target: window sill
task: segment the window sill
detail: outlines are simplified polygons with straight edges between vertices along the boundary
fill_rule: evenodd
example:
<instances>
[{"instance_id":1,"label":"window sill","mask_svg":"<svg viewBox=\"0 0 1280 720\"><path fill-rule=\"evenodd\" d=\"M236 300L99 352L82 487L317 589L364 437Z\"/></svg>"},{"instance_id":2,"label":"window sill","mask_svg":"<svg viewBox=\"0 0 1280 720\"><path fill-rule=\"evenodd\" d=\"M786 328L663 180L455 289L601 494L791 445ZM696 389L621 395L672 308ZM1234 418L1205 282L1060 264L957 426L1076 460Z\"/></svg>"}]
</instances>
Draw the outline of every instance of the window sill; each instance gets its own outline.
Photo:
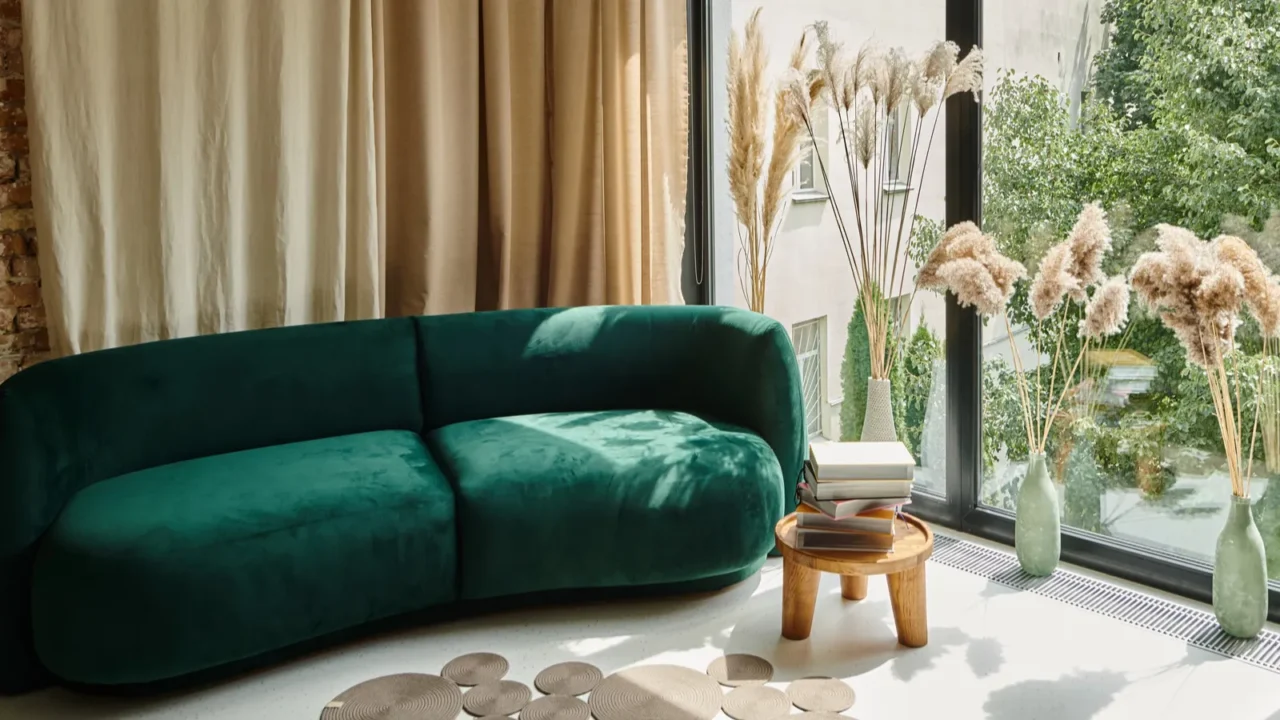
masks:
<instances>
[{"instance_id":1,"label":"window sill","mask_svg":"<svg viewBox=\"0 0 1280 720\"><path fill-rule=\"evenodd\" d=\"M886 194L905 194L915 189L914 187L906 183L898 181L884 183L882 186L882 192Z\"/></svg>"},{"instance_id":2,"label":"window sill","mask_svg":"<svg viewBox=\"0 0 1280 720\"><path fill-rule=\"evenodd\" d=\"M826 202L830 197L824 192L815 190L802 190L791 193L791 202L799 204L804 203L813 203Z\"/></svg>"}]
</instances>

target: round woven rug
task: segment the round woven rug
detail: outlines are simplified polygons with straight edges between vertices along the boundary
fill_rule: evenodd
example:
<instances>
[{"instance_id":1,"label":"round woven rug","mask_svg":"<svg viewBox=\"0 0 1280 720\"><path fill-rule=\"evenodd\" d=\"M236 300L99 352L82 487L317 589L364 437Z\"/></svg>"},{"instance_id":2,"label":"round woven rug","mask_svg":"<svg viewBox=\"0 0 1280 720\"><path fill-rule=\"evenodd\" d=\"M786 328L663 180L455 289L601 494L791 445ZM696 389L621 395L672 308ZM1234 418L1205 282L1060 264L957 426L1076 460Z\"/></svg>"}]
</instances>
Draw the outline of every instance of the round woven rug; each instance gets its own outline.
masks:
<instances>
[{"instance_id":1,"label":"round woven rug","mask_svg":"<svg viewBox=\"0 0 1280 720\"><path fill-rule=\"evenodd\" d=\"M772 679L774 671L772 664L762 657L748 654L730 654L715 659L707 668L706 673L722 685L730 687L764 684Z\"/></svg>"},{"instance_id":2,"label":"round woven rug","mask_svg":"<svg viewBox=\"0 0 1280 720\"><path fill-rule=\"evenodd\" d=\"M561 695L549 695L534 700L523 709L519 715L520 720L590 720L590 711L588 705L579 698Z\"/></svg>"},{"instance_id":3,"label":"round woven rug","mask_svg":"<svg viewBox=\"0 0 1280 720\"><path fill-rule=\"evenodd\" d=\"M791 682L786 691L788 697L797 708L808 711L823 711L833 713L838 713L848 709L854 704L855 696L853 689L842 681L831 678L803 678Z\"/></svg>"},{"instance_id":4,"label":"round woven rug","mask_svg":"<svg viewBox=\"0 0 1280 720\"><path fill-rule=\"evenodd\" d=\"M472 716L498 715L510 715L521 710L529 703L532 693L529 687L519 682L507 680L498 680L477 685L465 693L462 700L462 709Z\"/></svg>"},{"instance_id":5,"label":"round woven rug","mask_svg":"<svg viewBox=\"0 0 1280 720\"><path fill-rule=\"evenodd\" d=\"M505 676L509 668L509 662L502 656L494 653L482 652L464 654L452 660L444 666L440 675L462 686L474 686L482 683L498 681Z\"/></svg>"},{"instance_id":6,"label":"round woven rug","mask_svg":"<svg viewBox=\"0 0 1280 720\"><path fill-rule=\"evenodd\" d=\"M325 706L320 720L454 720L462 708L463 700L462 693L455 683L440 676L410 673L386 676L366 681L346 690Z\"/></svg>"},{"instance_id":7,"label":"round woven rug","mask_svg":"<svg viewBox=\"0 0 1280 720\"><path fill-rule=\"evenodd\" d=\"M534 678L534 687L548 695L577 696L591 691L603 678L602 672L593 665L581 662L563 662L544 669Z\"/></svg>"},{"instance_id":8,"label":"round woven rug","mask_svg":"<svg viewBox=\"0 0 1280 720\"><path fill-rule=\"evenodd\" d=\"M623 670L604 679L592 692L589 699L589 708L596 720L712 720L720 711L723 695L718 685L707 675L687 668L670 665L646 665Z\"/></svg>"},{"instance_id":9,"label":"round woven rug","mask_svg":"<svg viewBox=\"0 0 1280 720\"><path fill-rule=\"evenodd\" d=\"M724 713L735 720L774 720L790 713L791 703L786 694L779 690L762 685L753 685L735 688L724 697L722 706Z\"/></svg>"}]
</instances>

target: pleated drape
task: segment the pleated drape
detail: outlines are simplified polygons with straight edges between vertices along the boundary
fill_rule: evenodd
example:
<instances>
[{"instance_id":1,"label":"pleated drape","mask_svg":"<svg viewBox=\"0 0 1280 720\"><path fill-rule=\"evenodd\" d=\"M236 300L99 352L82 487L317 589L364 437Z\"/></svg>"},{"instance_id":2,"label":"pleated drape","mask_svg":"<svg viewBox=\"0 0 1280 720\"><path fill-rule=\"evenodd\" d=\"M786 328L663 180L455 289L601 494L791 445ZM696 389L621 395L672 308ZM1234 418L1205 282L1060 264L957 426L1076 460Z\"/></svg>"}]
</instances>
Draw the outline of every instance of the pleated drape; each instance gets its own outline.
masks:
<instances>
[{"instance_id":1,"label":"pleated drape","mask_svg":"<svg viewBox=\"0 0 1280 720\"><path fill-rule=\"evenodd\" d=\"M327 320L547 305L678 302L686 174L687 122L684 0L44 0L23 5L35 202L51 340L64 353L178 336Z\"/></svg>"}]
</instances>

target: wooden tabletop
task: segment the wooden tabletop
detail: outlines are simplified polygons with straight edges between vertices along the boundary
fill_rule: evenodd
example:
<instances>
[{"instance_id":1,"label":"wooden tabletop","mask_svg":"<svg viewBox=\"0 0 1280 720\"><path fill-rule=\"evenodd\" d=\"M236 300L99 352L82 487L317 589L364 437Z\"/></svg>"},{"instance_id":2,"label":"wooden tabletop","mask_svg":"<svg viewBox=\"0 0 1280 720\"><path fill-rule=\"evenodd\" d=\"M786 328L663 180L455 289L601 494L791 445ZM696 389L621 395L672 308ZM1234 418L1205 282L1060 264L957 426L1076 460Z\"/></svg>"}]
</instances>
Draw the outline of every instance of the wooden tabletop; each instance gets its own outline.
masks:
<instances>
[{"instance_id":1,"label":"wooden tabletop","mask_svg":"<svg viewBox=\"0 0 1280 720\"><path fill-rule=\"evenodd\" d=\"M901 514L895 522L895 540L893 553L881 553L801 550L796 548L796 514L792 512L775 525L775 537L777 548L787 561L824 572L846 575L874 575L899 573L922 564L931 556L934 540L932 531L924 522L910 515Z\"/></svg>"}]
</instances>

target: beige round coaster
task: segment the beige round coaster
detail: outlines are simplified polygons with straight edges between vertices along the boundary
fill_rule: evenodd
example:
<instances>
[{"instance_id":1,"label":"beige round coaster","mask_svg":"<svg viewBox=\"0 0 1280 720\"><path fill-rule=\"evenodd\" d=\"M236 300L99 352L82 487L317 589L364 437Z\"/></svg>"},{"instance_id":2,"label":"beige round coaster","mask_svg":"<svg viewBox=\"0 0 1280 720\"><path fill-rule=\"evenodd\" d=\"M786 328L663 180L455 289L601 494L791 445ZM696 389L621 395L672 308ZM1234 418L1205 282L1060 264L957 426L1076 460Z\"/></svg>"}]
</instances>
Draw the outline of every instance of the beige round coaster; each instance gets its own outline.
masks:
<instances>
[{"instance_id":1,"label":"beige round coaster","mask_svg":"<svg viewBox=\"0 0 1280 720\"><path fill-rule=\"evenodd\" d=\"M581 662L563 662L544 669L534 678L534 686L546 695L578 696L591 691L603 678L601 671L593 665Z\"/></svg>"},{"instance_id":2,"label":"beige round coaster","mask_svg":"<svg viewBox=\"0 0 1280 720\"><path fill-rule=\"evenodd\" d=\"M441 672L442 676L462 686L474 686L482 683L498 681L505 676L509 668L508 661L501 655L485 652L478 652L459 656L445 665Z\"/></svg>"},{"instance_id":3,"label":"beige round coaster","mask_svg":"<svg viewBox=\"0 0 1280 720\"><path fill-rule=\"evenodd\" d=\"M722 706L724 713L735 720L774 720L789 713L791 704L786 694L779 690L762 685L736 687L725 696Z\"/></svg>"},{"instance_id":4,"label":"beige round coaster","mask_svg":"<svg viewBox=\"0 0 1280 720\"><path fill-rule=\"evenodd\" d=\"M808 711L793 715L786 715L784 720L856 720L855 718L831 712L817 711ZM782 720L782 718L777 719Z\"/></svg>"},{"instance_id":5,"label":"beige round coaster","mask_svg":"<svg viewBox=\"0 0 1280 720\"><path fill-rule=\"evenodd\" d=\"M320 720L454 720L462 706L462 693L455 683L440 676L410 673L386 676L366 681L347 689L324 707Z\"/></svg>"},{"instance_id":6,"label":"beige round coaster","mask_svg":"<svg viewBox=\"0 0 1280 720\"><path fill-rule=\"evenodd\" d=\"M723 695L717 684L705 674L687 668L670 665L646 665L623 670L604 679L592 692L589 699L589 708L596 720L712 720L720 711Z\"/></svg>"},{"instance_id":7,"label":"beige round coaster","mask_svg":"<svg viewBox=\"0 0 1280 720\"><path fill-rule=\"evenodd\" d=\"M715 659L707 668L707 674L720 684L729 687L764 684L772 679L774 671L772 664L762 657L748 654L730 654Z\"/></svg>"},{"instance_id":8,"label":"beige round coaster","mask_svg":"<svg viewBox=\"0 0 1280 720\"><path fill-rule=\"evenodd\" d=\"M590 711L588 705L583 701L576 697L560 695L550 695L533 700L523 709L519 715L520 720L590 720Z\"/></svg>"},{"instance_id":9,"label":"beige round coaster","mask_svg":"<svg viewBox=\"0 0 1280 720\"><path fill-rule=\"evenodd\" d=\"M848 709L854 704L855 696L853 689L842 681L831 678L803 678L791 682L786 692L792 703L801 710L838 713Z\"/></svg>"},{"instance_id":10,"label":"beige round coaster","mask_svg":"<svg viewBox=\"0 0 1280 720\"><path fill-rule=\"evenodd\" d=\"M529 703L532 693L528 686L515 681L505 680L498 680L477 685L468 691L462 698L462 709L472 716L499 715L509 715L519 711Z\"/></svg>"}]
</instances>

